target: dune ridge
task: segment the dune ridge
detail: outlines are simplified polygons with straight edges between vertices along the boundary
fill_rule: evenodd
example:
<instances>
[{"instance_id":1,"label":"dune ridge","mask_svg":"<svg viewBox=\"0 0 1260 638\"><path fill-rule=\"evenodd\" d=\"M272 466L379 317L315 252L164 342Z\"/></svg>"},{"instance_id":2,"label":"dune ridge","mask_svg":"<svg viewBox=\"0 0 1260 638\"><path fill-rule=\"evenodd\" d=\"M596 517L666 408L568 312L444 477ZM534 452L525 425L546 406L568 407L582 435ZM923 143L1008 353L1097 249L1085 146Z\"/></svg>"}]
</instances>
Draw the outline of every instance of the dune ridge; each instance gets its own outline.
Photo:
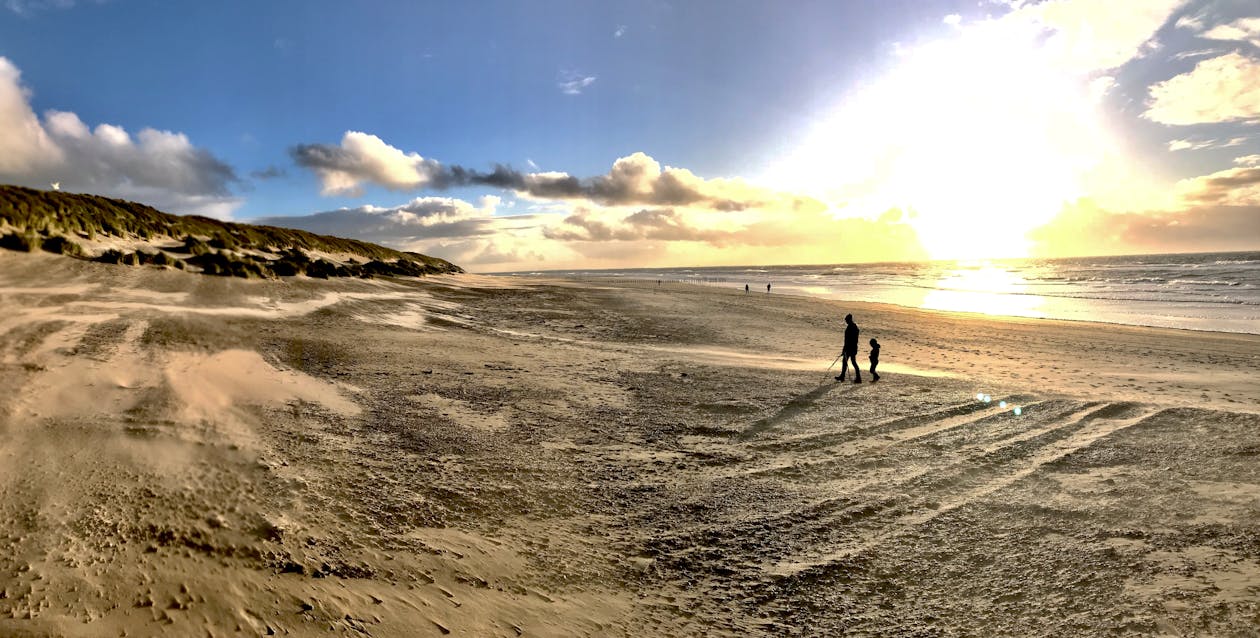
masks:
<instances>
[{"instance_id":1,"label":"dune ridge","mask_svg":"<svg viewBox=\"0 0 1260 638\"><path fill-rule=\"evenodd\" d=\"M464 271L448 261L418 253L399 251L360 240L331 237L300 230L222 221L205 217L171 215L142 204L99 196L0 185L0 247L25 252L42 249L52 253L116 264L170 267L208 274L249 278L304 275L320 278L395 275L416 276Z\"/></svg>"}]
</instances>

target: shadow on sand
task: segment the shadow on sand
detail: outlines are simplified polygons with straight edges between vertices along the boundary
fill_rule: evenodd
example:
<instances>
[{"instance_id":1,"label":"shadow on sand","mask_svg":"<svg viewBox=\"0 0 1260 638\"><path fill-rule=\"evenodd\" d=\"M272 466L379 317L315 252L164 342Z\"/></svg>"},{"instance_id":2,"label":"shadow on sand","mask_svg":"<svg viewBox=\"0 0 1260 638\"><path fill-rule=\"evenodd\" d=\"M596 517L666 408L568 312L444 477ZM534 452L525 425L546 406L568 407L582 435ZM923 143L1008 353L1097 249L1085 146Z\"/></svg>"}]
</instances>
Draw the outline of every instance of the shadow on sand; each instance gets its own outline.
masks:
<instances>
[{"instance_id":1,"label":"shadow on sand","mask_svg":"<svg viewBox=\"0 0 1260 638\"><path fill-rule=\"evenodd\" d=\"M758 420L736 436L736 440L746 440L770 429L783 422L811 409L818 400L842 384L829 381L807 393L794 398L785 405L774 415ZM851 391L853 386L846 386L846 392Z\"/></svg>"}]
</instances>

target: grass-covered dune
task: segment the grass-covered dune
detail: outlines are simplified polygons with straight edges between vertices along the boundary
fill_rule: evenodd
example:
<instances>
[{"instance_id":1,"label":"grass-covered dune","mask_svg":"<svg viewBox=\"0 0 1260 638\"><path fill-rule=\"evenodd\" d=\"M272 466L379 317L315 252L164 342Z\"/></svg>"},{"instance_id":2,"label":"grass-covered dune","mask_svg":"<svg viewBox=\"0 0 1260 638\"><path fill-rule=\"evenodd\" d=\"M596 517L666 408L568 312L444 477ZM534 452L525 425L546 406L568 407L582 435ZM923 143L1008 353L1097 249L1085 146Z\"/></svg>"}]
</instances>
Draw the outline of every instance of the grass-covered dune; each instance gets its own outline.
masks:
<instances>
[{"instance_id":1,"label":"grass-covered dune","mask_svg":"<svg viewBox=\"0 0 1260 638\"><path fill-rule=\"evenodd\" d=\"M172 215L139 203L97 196L0 185L0 247L14 250L31 251L40 249L73 257L120 264L165 266L216 275L251 277L292 276L302 274L314 277L398 275L412 276L464 272L458 265L419 253L399 251L365 241L320 235L301 230L221 221L205 217Z\"/></svg>"}]
</instances>

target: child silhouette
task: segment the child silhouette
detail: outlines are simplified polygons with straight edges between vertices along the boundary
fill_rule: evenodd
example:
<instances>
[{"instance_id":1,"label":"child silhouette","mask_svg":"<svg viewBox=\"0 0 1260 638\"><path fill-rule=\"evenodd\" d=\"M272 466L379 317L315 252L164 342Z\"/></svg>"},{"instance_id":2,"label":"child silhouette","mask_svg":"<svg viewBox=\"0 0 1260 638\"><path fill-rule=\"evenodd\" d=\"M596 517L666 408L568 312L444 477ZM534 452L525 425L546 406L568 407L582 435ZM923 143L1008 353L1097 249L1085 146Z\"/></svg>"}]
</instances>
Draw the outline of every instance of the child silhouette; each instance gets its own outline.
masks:
<instances>
[{"instance_id":1,"label":"child silhouette","mask_svg":"<svg viewBox=\"0 0 1260 638\"><path fill-rule=\"evenodd\" d=\"M880 377L876 372L876 368L879 362L880 345L875 338L869 340L870 350L869 356L870 364L870 372L873 378L873 381L878 381Z\"/></svg>"}]
</instances>

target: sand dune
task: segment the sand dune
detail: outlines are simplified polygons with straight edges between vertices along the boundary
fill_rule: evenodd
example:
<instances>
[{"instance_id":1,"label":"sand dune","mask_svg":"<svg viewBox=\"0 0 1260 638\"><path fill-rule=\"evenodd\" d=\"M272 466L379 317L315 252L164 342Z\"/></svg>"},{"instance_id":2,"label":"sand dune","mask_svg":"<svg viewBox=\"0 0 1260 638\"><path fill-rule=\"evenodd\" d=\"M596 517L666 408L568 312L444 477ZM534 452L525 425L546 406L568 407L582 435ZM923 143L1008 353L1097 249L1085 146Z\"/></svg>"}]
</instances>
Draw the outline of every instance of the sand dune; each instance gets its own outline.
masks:
<instances>
[{"instance_id":1,"label":"sand dune","mask_svg":"<svg viewBox=\"0 0 1260 638\"><path fill-rule=\"evenodd\" d=\"M680 286L600 285L470 276L416 280L248 281L81 262L45 255L0 252L0 635L625 635L1251 635L1260 621L1260 385L1260 337L983 317ZM884 344L883 381L837 384L822 374L835 355L844 311Z\"/></svg>"}]
</instances>

